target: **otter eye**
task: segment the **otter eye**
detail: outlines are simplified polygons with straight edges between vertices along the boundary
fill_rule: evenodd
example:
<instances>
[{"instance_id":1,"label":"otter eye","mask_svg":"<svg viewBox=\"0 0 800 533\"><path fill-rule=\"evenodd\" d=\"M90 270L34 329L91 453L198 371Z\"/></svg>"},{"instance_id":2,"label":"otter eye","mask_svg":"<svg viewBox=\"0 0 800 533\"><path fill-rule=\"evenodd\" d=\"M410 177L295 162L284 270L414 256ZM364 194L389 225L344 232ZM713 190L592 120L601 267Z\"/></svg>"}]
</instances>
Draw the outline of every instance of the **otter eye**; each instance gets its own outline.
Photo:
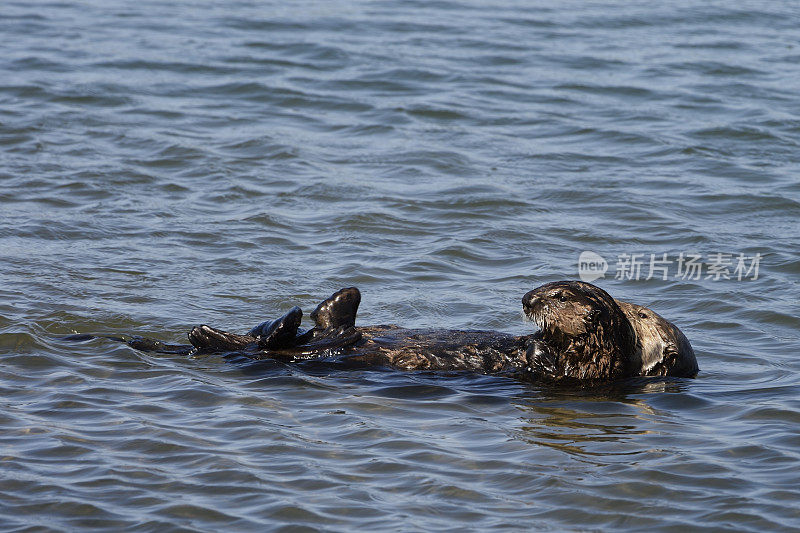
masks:
<instances>
[{"instance_id":1,"label":"otter eye","mask_svg":"<svg viewBox=\"0 0 800 533\"><path fill-rule=\"evenodd\" d=\"M638 314L640 318L646 318L649 316L643 312L639 312Z\"/></svg>"},{"instance_id":2,"label":"otter eye","mask_svg":"<svg viewBox=\"0 0 800 533\"><path fill-rule=\"evenodd\" d=\"M561 293L557 295L558 300L561 302L566 302L568 299L567 295L563 293Z\"/></svg>"}]
</instances>

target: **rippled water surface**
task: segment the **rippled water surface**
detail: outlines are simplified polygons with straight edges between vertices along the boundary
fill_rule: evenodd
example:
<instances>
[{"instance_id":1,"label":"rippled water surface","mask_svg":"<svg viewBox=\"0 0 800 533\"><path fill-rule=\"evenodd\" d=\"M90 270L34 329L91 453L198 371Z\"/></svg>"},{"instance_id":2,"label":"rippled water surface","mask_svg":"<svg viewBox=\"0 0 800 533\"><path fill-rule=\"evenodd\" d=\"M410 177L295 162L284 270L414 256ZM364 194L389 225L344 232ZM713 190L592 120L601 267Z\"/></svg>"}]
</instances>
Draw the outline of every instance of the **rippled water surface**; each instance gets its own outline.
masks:
<instances>
[{"instance_id":1,"label":"rippled water surface","mask_svg":"<svg viewBox=\"0 0 800 533\"><path fill-rule=\"evenodd\" d=\"M293 526L316 530L787 530L800 528L800 386L798 357L800 248L800 13L795 2L191 2L2 2L0 17L0 529L9 530L261 531ZM144 334L177 343L199 322L240 332L297 304L307 312L339 287L356 285L363 293L359 324L398 323L405 326L533 331L521 318L521 295L544 282L578 277L578 255L585 250L602 255L610 269L597 283L616 297L648 305L680 326L694 346L702 370L696 380L644 380L582 390L547 388L494 376L369 370L345 371L218 356L157 356L104 339L69 344L58 337L69 333ZM718 253L760 258L758 277L707 278ZM677 275L677 261L647 281L650 255L701 254L701 279ZM643 254L641 279L624 279L623 254Z\"/></svg>"}]
</instances>

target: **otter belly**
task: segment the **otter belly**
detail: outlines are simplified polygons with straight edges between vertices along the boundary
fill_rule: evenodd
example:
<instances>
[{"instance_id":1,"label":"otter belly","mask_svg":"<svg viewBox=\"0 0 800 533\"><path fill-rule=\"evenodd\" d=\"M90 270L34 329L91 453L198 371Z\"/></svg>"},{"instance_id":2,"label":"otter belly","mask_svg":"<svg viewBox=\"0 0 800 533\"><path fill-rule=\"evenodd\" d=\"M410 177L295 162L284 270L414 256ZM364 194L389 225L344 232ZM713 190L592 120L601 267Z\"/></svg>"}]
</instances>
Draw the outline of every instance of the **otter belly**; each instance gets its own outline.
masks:
<instances>
[{"instance_id":1,"label":"otter belly","mask_svg":"<svg viewBox=\"0 0 800 533\"><path fill-rule=\"evenodd\" d=\"M405 370L432 370L455 371L465 370L492 373L520 370L525 367L525 337L519 337L494 331L466 330L407 329L393 326L356 327L362 337L360 341L346 350L341 357L344 361L372 366L388 366Z\"/></svg>"}]
</instances>

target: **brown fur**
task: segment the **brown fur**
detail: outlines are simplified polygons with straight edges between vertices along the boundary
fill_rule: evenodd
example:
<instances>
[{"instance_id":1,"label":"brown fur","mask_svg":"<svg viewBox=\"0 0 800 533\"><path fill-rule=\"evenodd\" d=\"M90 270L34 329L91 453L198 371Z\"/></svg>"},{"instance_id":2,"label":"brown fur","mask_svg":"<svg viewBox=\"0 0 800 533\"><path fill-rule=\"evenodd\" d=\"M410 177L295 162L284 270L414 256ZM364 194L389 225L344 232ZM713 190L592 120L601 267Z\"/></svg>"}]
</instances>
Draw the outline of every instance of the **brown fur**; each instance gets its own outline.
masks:
<instances>
[{"instance_id":1,"label":"brown fur","mask_svg":"<svg viewBox=\"0 0 800 533\"><path fill-rule=\"evenodd\" d=\"M534 372L539 368L547 369L551 379L604 380L619 379L636 375L637 370L634 366L634 354L636 347L636 336L631 324L614 299L599 287L579 281L560 281L546 284L527 293L522 299L524 312L541 327L540 344L541 350L529 350L529 364Z\"/></svg>"},{"instance_id":2,"label":"brown fur","mask_svg":"<svg viewBox=\"0 0 800 533\"><path fill-rule=\"evenodd\" d=\"M648 308L634 304L615 300L599 287L581 281L561 281L544 285L523 296L523 307L527 316L537 322L541 329L537 339L528 350L528 363L531 371L550 379L608 380L636 376L661 376L694 377L699 370L690 342L676 326Z\"/></svg>"},{"instance_id":3,"label":"brown fur","mask_svg":"<svg viewBox=\"0 0 800 533\"><path fill-rule=\"evenodd\" d=\"M639 375L646 376L669 376L692 377L698 373L698 367L695 355L690 343L683 333L672 323L668 321L647 307L618 300L618 304L634 328L637 340L635 355L635 365L641 369Z\"/></svg>"},{"instance_id":4,"label":"brown fur","mask_svg":"<svg viewBox=\"0 0 800 533\"><path fill-rule=\"evenodd\" d=\"M494 331L421 329L406 329L395 326L369 326L356 328L362 336L362 341L349 350L354 354L347 357L351 362L389 366L405 370L433 370L456 371L467 370L488 373L498 373L523 369L525 365L525 337L518 337Z\"/></svg>"},{"instance_id":5,"label":"brown fur","mask_svg":"<svg viewBox=\"0 0 800 533\"><path fill-rule=\"evenodd\" d=\"M364 366L386 366L407 370L476 371L486 373L504 373L556 381L607 381L636 376L695 376L697 365L689 342L675 326L645 307L615 300L599 287L578 281L561 281L544 285L527 293L522 301L525 314L539 324L541 330L533 335L516 336L494 331L419 329L407 329L396 326L354 326L361 293L355 288L342 289L321 303L311 315L316 326L303 334L298 331L302 312L296 307L277 320L266 322L252 329L248 335L237 335L205 326L197 326L189 334L191 345L168 345L149 339L130 339L129 344L140 349L167 353L238 352L256 359L268 358L289 361L319 359Z\"/></svg>"}]
</instances>

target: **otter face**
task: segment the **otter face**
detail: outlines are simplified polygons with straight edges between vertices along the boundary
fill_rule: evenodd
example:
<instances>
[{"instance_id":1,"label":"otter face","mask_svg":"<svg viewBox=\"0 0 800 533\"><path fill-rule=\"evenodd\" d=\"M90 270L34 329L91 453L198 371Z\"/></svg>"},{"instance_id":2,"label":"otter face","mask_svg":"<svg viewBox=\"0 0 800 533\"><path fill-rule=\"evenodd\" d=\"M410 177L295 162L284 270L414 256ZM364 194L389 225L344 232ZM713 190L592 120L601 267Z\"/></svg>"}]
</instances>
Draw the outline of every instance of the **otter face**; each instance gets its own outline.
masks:
<instances>
[{"instance_id":1,"label":"otter face","mask_svg":"<svg viewBox=\"0 0 800 533\"><path fill-rule=\"evenodd\" d=\"M557 367L551 376L560 379L564 378L609 380L631 375L635 348L635 335L630 323L613 298L600 288L585 282L575 281L561 281L546 284L525 294L522 300L524 313L538 325L541 331L540 339L547 349L530 350L528 354L529 367ZM549 353L549 361L538 361L538 353ZM557 357L557 364L552 363Z\"/></svg>"},{"instance_id":2,"label":"otter face","mask_svg":"<svg viewBox=\"0 0 800 533\"><path fill-rule=\"evenodd\" d=\"M629 320L633 327L637 337L636 356L636 362L640 369L638 375L647 376L661 376L694 377L699 370L694 352L688 340L676 326L647 307L622 301L616 301Z\"/></svg>"},{"instance_id":3,"label":"otter face","mask_svg":"<svg viewBox=\"0 0 800 533\"><path fill-rule=\"evenodd\" d=\"M551 335L563 335L569 337L583 335L595 329L598 323L608 319L608 302L613 300L605 291L587 283L575 281L560 281L546 284L525 294L522 300L524 313L538 325L542 330Z\"/></svg>"}]
</instances>

